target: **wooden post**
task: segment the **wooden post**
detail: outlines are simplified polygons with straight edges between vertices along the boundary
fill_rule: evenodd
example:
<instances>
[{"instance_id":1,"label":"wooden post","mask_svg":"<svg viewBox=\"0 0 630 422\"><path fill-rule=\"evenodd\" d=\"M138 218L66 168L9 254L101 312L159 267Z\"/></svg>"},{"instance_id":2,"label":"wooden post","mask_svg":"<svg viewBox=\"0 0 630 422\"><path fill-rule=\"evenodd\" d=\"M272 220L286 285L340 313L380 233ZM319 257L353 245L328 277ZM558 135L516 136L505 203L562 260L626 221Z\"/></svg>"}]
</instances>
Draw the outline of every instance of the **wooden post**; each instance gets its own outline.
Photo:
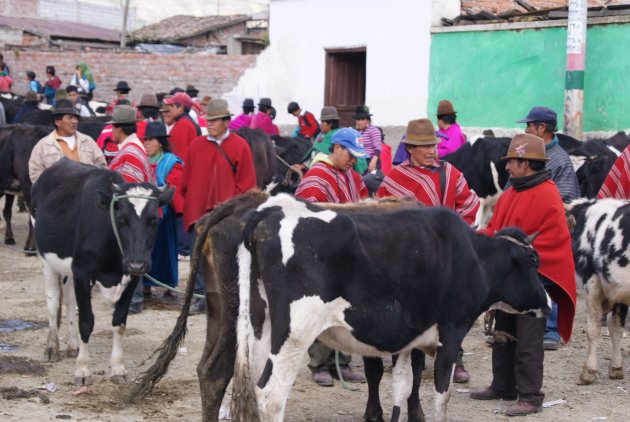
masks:
<instances>
[{"instance_id":1,"label":"wooden post","mask_svg":"<svg viewBox=\"0 0 630 422\"><path fill-rule=\"evenodd\" d=\"M124 49L126 45L127 25L128 17L128 13L130 0L125 0L123 14L123 23L120 42L120 49Z\"/></svg>"},{"instance_id":2,"label":"wooden post","mask_svg":"<svg viewBox=\"0 0 630 422\"><path fill-rule=\"evenodd\" d=\"M564 134L582 141L584 87L586 38L587 22L587 0L569 0L569 12L567 32L566 59L566 71L564 105Z\"/></svg>"}]
</instances>

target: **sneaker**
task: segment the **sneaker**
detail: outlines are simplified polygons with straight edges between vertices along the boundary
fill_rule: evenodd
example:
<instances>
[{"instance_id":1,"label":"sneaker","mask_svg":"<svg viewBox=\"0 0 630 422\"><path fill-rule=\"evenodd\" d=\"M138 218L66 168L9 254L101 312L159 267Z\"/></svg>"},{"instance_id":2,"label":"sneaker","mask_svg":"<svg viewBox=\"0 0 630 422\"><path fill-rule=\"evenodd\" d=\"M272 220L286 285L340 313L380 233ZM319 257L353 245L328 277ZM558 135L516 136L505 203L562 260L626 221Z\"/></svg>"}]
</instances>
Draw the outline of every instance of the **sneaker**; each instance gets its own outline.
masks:
<instances>
[{"instance_id":1,"label":"sneaker","mask_svg":"<svg viewBox=\"0 0 630 422\"><path fill-rule=\"evenodd\" d=\"M549 338L545 338L543 342L543 346L544 350L549 351L558 350L559 346L559 341L555 339Z\"/></svg>"},{"instance_id":2,"label":"sneaker","mask_svg":"<svg viewBox=\"0 0 630 422\"><path fill-rule=\"evenodd\" d=\"M542 412L542 406L538 406L522 401L518 401L516 404L506 409L505 414L509 416L525 416L530 414Z\"/></svg>"},{"instance_id":3,"label":"sneaker","mask_svg":"<svg viewBox=\"0 0 630 422\"><path fill-rule=\"evenodd\" d=\"M458 383L466 383L469 381L470 377L469 373L467 372L463 366L457 365L456 365L453 376L453 382Z\"/></svg>"},{"instance_id":4,"label":"sneaker","mask_svg":"<svg viewBox=\"0 0 630 422\"><path fill-rule=\"evenodd\" d=\"M313 381L320 386L329 387L334 385L334 381L332 376L327 369L321 369L313 372L312 377Z\"/></svg>"},{"instance_id":5,"label":"sneaker","mask_svg":"<svg viewBox=\"0 0 630 422\"><path fill-rule=\"evenodd\" d=\"M344 381L348 382L357 383L365 383L366 379L364 375L359 373L354 372L349 365L340 365L341 375Z\"/></svg>"},{"instance_id":6,"label":"sneaker","mask_svg":"<svg viewBox=\"0 0 630 422\"><path fill-rule=\"evenodd\" d=\"M197 298L192 304L190 308L189 315L194 315L206 313L206 302L205 298Z\"/></svg>"},{"instance_id":7,"label":"sneaker","mask_svg":"<svg viewBox=\"0 0 630 422\"><path fill-rule=\"evenodd\" d=\"M517 394L503 393L498 392L491 387L487 387L486 389L478 391L471 392L470 395L471 398L477 400L499 400L499 399L503 400L512 401L517 399Z\"/></svg>"}]
</instances>

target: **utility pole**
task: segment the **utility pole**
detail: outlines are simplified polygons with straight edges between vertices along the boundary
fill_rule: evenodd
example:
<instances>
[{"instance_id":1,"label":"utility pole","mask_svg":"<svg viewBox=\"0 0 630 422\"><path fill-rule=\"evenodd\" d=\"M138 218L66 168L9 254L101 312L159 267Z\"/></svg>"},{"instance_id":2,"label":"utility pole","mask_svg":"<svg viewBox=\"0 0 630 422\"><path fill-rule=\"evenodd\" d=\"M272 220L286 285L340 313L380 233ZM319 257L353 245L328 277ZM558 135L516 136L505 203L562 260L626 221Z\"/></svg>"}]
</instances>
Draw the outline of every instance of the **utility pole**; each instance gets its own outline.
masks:
<instances>
[{"instance_id":1,"label":"utility pole","mask_svg":"<svg viewBox=\"0 0 630 422\"><path fill-rule=\"evenodd\" d=\"M124 49L126 45L127 25L128 17L128 13L130 0L124 0L123 21L120 43L120 49Z\"/></svg>"},{"instance_id":2,"label":"utility pole","mask_svg":"<svg viewBox=\"0 0 630 422\"><path fill-rule=\"evenodd\" d=\"M582 141L583 117L584 85L587 20L587 0L569 0L569 12L567 32L566 57L566 70L564 104L564 134Z\"/></svg>"}]
</instances>

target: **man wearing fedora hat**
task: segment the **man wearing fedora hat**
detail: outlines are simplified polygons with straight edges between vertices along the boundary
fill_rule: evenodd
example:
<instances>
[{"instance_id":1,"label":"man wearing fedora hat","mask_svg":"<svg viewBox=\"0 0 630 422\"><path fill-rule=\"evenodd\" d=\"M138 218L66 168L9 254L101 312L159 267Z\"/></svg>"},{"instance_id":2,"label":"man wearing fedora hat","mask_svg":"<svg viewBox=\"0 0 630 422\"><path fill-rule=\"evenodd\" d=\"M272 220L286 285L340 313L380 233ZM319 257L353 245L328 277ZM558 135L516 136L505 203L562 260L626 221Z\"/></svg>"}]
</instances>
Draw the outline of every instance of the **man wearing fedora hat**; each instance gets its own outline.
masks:
<instances>
[{"instance_id":1,"label":"man wearing fedora hat","mask_svg":"<svg viewBox=\"0 0 630 422\"><path fill-rule=\"evenodd\" d=\"M13 123L22 123L23 119L31 112L39 110L38 106L39 104L39 97L37 93L29 91L25 96L22 105L13 118Z\"/></svg>"},{"instance_id":2,"label":"man wearing fedora hat","mask_svg":"<svg viewBox=\"0 0 630 422\"><path fill-rule=\"evenodd\" d=\"M438 153L439 157L443 157L454 152L466 142L466 138L462 132L460 127L456 122L456 111L455 111L452 103L448 100L443 100L438 103L436 114L438 127L441 133L445 135L442 142L438 146Z\"/></svg>"},{"instance_id":3,"label":"man wearing fedora hat","mask_svg":"<svg viewBox=\"0 0 630 422\"><path fill-rule=\"evenodd\" d=\"M470 190L462 173L449 163L440 161L437 156L437 146L442 140L436 136L434 126L429 119L423 118L410 121L407 126L406 135L402 141L409 154L409 158L391 170L389 174L383 181L377 192L377 197L400 196L409 196L414 197L420 202L428 206L444 206L452 209L457 213L469 224L473 224L480 202L474 191Z\"/></svg>"},{"instance_id":4,"label":"man wearing fedora hat","mask_svg":"<svg viewBox=\"0 0 630 422\"><path fill-rule=\"evenodd\" d=\"M106 106L105 113L106 115L111 116L113 112L113 110L116 105L118 100L123 99L128 100L127 96L131 90L126 80L121 80L117 82L117 83L114 89L115 97L110 104Z\"/></svg>"},{"instance_id":5,"label":"man wearing fedora hat","mask_svg":"<svg viewBox=\"0 0 630 422\"><path fill-rule=\"evenodd\" d=\"M258 112L252 118L249 127L253 129L259 129L261 130L270 136L279 135L278 129L273 123L270 114L274 111L271 100L272 99L264 97L265 98L261 98L258 104Z\"/></svg>"},{"instance_id":6,"label":"man wearing fedora hat","mask_svg":"<svg viewBox=\"0 0 630 422\"><path fill-rule=\"evenodd\" d=\"M166 96L163 100L163 109L165 121L171 122L170 134L171 152L182 159L185 159L189 145L197 136L201 135L201 131L187 112L192 105L192 101L188 95L184 92L178 92L173 95Z\"/></svg>"},{"instance_id":7,"label":"man wearing fedora hat","mask_svg":"<svg viewBox=\"0 0 630 422\"><path fill-rule=\"evenodd\" d=\"M556 186L563 201L568 202L581 196L577 177L571 159L564 149L559 145L559 141L556 135L557 115L552 109L542 106L537 106L532 108L526 117L516 122L526 124L525 132L542 138L545 143L545 148L547 159L546 168L551 171L552 179ZM548 316L544 342L544 350L557 350L560 343L560 337L557 327L557 305L553 304L552 311Z\"/></svg>"},{"instance_id":8,"label":"man wearing fedora hat","mask_svg":"<svg viewBox=\"0 0 630 422\"><path fill-rule=\"evenodd\" d=\"M356 108L353 118L356 123L356 128L361 134L365 150L368 155L366 161L368 165L367 172L371 172L376 169L381 167L379 161L383 139L380 129L371 124L371 113L367 105L361 105Z\"/></svg>"},{"instance_id":9,"label":"man wearing fedora hat","mask_svg":"<svg viewBox=\"0 0 630 422\"><path fill-rule=\"evenodd\" d=\"M328 157L319 160L310 168L301 181L295 193L296 197L315 203L355 203L368 196L368 191L359 174L351 169L356 162L367 157L361 141L360 133L353 128L343 128L336 131L331 137ZM333 386L334 382L331 373L335 367L335 351L316 340L308 349L310 360L308 365L312 372L313 381L322 386ZM352 382L365 382L365 377L361 374L353 372L350 366L351 356L339 353L339 359L341 374L344 380ZM328 118L332 117L333 109L323 110Z\"/></svg>"},{"instance_id":10,"label":"man wearing fedora hat","mask_svg":"<svg viewBox=\"0 0 630 422\"><path fill-rule=\"evenodd\" d=\"M142 183L144 182L155 184L155 175L153 170L150 165L147 153L142 142L138 138L136 134L136 109L130 105L117 105L112 115L112 120L109 122L112 126L112 139L118 146L119 151L115 158L109 163L109 168L119 173L127 183Z\"/></svg>"},{"instance_id":11,"label":"man wearing fedora hat","mask_svg":"<svg viewBox=\"0 0 630 422\"><path fill-rule=\"evenodd\" d=\"M571 242L561 197L551 177L551 172L545 168L547 157L543 139L531 134L517 134L511 141L507 154L503 159L507 160L506 169L510 176L511 186L505 190L498 200L488 226L482 232L490 236L502 228L517 227L528 234L538 233L531 245L538 254L539 262L538 274L543 285L558 305L558 326L560 334L565 341L570 339L575 309L576 290ZM493 381L487 389L471 393L471 398L479 400L519 400L516 404L508 408L505 413L510 416L520 416L541 412L544 395L542 391L543 377L545 318L537 318L524 314L509 314L497 309L495 319L495 330L507 333L508 340L504 342L494 341L492 347L492 363Z\"/></svg>"},{"instance_id":12,"label":"man wearing fedora hat","mask_svg":"<svg viewBox=\"0 0 630 422\"><path fill-rule=\"evenodd\" d=\"M250 125L255 108L254 102L252 98L245 98L242 104L242 113L240 114L230 121L229 128L231 131L235 131L243 127L250 127Z\"/></svg>"},{"instance_id":13,"label":"man wearing fedora hat","mask_svg":"<svg viewBox=\"0 0 630 422\"><path fill-rule=\"evenodd\" d=\"M38 179L42 171L64 157L79 162L104 167L108 167L102 152L92 138L77 131L79 116L78 112L73 106L71 101L66 99L59 99L52 110L51 115L55 129L47 136L41 139L32 150L29 162L29 176L33 183Z\"/></svg>"},{"instance_id":14,"label":"man wearing fedora hat","mask_svg":"<svg viewBox=\"0 0 630 422\"><path fill-rule=\"evenodd\" d=\"M190 236L192 246L195 242L194 225L200 217L220 203L256 187L256 174L251 151L246 141L228 128L231 115L225 100L216 99L209 102L204 119L207 123L208 135L196 137L190 145L185 160L184 171L179 190L184 199L183 214L183 223ZM195 281L195 292L204 294L203 268L201 268ZM198 298L191 308L191 313L204 312L207 301ZM207 297L209 301L217 298Z\"/></svg>"}]
</instances>

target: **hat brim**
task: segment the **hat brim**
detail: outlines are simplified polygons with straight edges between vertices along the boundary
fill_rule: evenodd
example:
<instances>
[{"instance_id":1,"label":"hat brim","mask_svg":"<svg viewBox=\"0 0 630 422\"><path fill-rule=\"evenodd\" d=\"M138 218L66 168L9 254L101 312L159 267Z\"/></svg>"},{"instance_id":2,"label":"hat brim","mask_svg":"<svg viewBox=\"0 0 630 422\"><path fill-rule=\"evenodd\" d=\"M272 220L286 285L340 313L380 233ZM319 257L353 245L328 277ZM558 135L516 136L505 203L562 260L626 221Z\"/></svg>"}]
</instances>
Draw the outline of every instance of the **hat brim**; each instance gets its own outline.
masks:
<instances>
[{"instance_id":1,"label":"hat brim","mask_svg":"<svg viewBox=\"0 0 630 422\"><path fill-rule=\"evenodd\" d=\"M517 120L516 123L529 123L535 121L534 119L528 118L523 118L525 119Z\"/></svg>"},{"instance_id":2,"label":"hat brim","mask_svg":"<svg viewBox=\"0 0 630 422\"><path fill-rule=\"evenodd\" d=\"M116 125L131 124L133 123L134 124L141 120L139 119L134 119L136 120L124 121L116 122L113 120L106 122L106 124Z\"/></svg>"},{"instance_id":3,"label":"hat brim","mask_svg":"<svg viewBox=\"0 0 630 422\"><path fill-rule=\"evenodd\" d=\"M435 139L429 140L419 140L407 139L400 141L405 144L419 146L427 146L440 144L442 141L442 139L436 137Z\"/></svg>"},{"instance_id":4,"label":"hat brim","mask_svg":"<svg viewBox=\"0 0 630 422\"><path fill-rule=\"evenodd\" d=\"M355 158L367 158L369 157L367 153L360 151L357 150L349 147L345 147L351 155Z\"/></svg>"},{"instance_id":5,"label":"hat brim","mask_svg":"<svg viewBox=\"0 0 630 422\"><path fill-rule=\"evenodd\" d=\"M80 117L80 112L79 114L78 110L72 109L59 109L59 110L51 112L51 117L54 116L69 114L70 115L74 115L78 117Z\"/></svg>"},{"instance_id":6,"label":"hat brim","mask_svg":"<svg viewBox=\"0 0 630 422\"><path fill-rule=\"evenodd\" d=\"M228 114L212 115L211 116L207 115L201 116L202 119L207 121L212 120L222 119L227 117L231 117L234 115L230 113L226 113Z\"/></svg>"},{"instance_id":7,"label":"hat brim","mask_svg":"<svg viewBox=\"0 0 630 422\"><path fill-rule=\"evenodd\" d=\"M146 136L146 133L145 136L138 138L144 140L153 138L160 139L166 139L170 138L170 134L162 135L158 136L152 135Z\"/></svg>"},{"instance_id":8,"label":"hat brim","mask_svg":"<svg viewBox=\"0 0 630 422\"><path fill-rule=\"evenodd\" d=\"M549 160L549 158L545 157L539 157L511 156L508 155L500 158L501 160L518 159L532 161L545 161L545 162Z\"/></svg>"},{"instance_id":9,"label":"hat brim","mask_svg":"<svg viewBox=\"0 0 630 422\"><path fill-rule=\"evenodd\" d=\"M369 118L370 116L371 118L372 114L363 113L365 114L354 114L352 117L352 119L356 120Z\"/></svg>"}]
</instances>

